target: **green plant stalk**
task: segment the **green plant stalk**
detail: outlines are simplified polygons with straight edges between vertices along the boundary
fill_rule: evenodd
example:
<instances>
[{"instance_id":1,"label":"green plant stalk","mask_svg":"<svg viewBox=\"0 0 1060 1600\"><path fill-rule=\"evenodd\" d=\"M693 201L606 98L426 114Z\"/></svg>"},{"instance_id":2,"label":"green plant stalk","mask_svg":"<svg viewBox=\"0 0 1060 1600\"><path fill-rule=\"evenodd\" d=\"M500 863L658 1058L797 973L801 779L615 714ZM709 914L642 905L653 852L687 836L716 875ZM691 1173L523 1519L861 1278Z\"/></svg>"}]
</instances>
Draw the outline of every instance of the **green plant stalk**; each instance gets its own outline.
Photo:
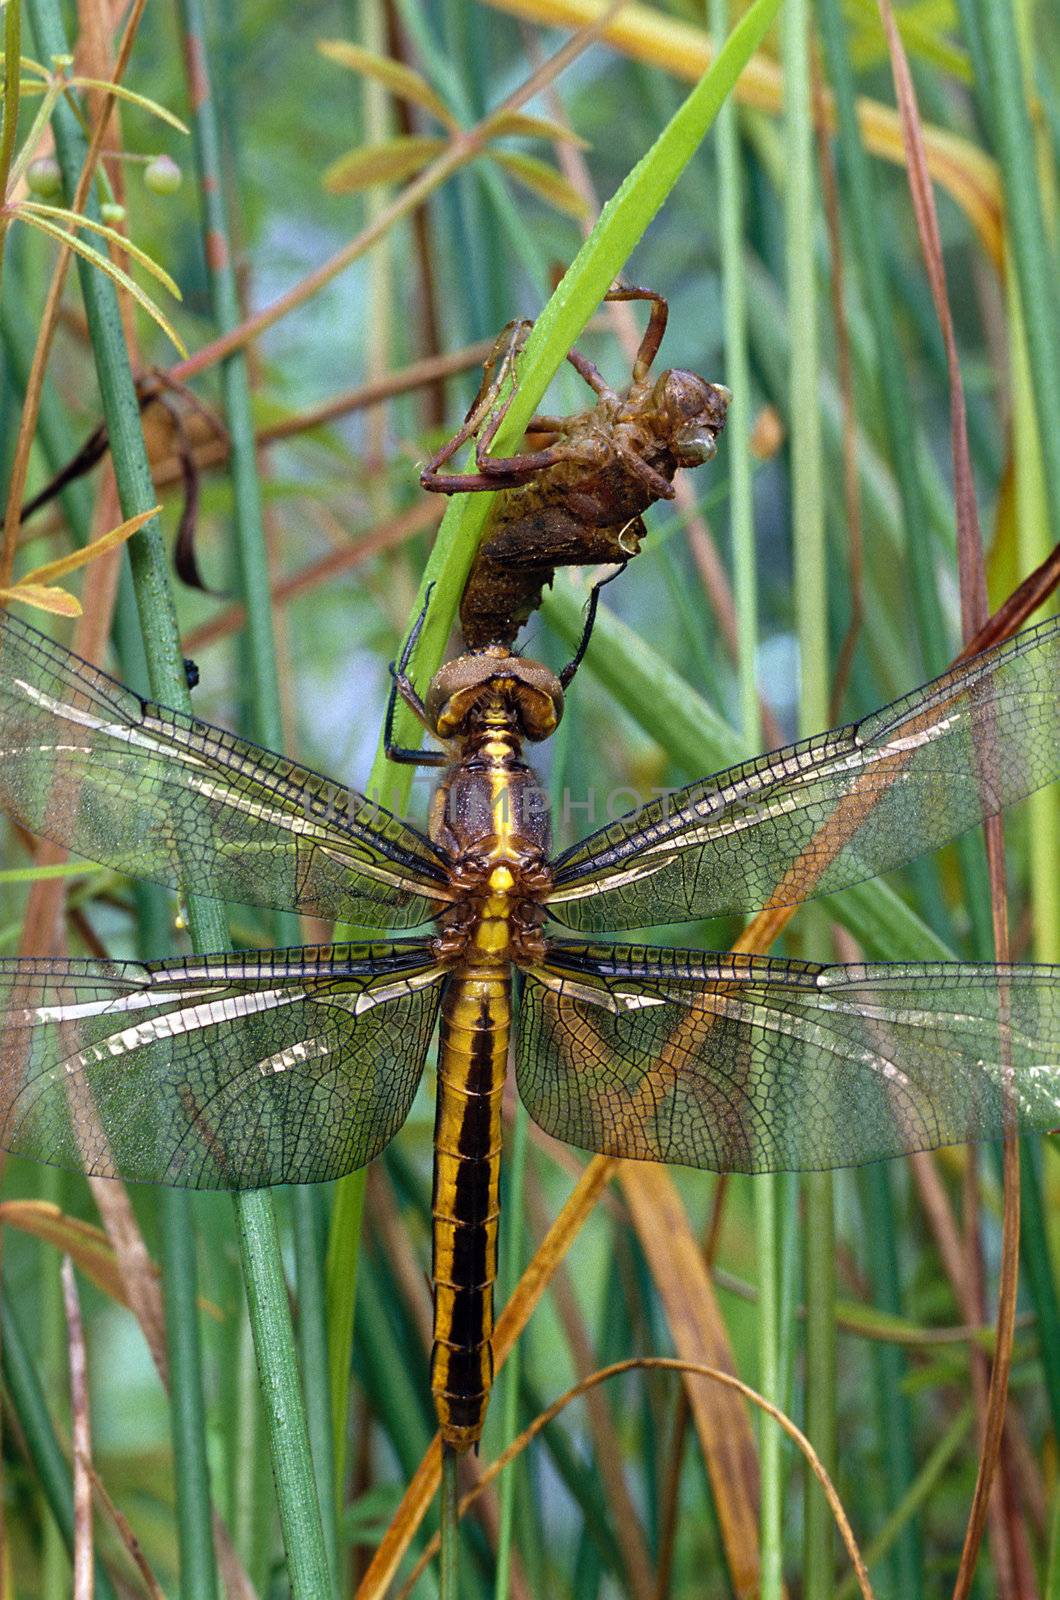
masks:
<instances>
[{"instance_id":1,"label":"green plant stalk","mask_svg":"<svg viewBox=\"0 0 1060 1600\"><path fill-rule=\"evenodd\" d=\"M1050 1525L1048 1559L1043 1600L1060 1600L1060 1486L1055 1486L1053 1493L1053 1505Z\"/></svg>"},{"instance_id":2,"label":"green plant stalk","mask_svg":"<svg viewBox=\"0 0 1060 1600\"><path fill-rule=\"evenodd\" d=\"M8 3L5 13L4 42L4 99L0 129L0 201L6 205L11 165L17 134L20 103L21 73L21 3ZM9 219L5 216L0 223L0 270L3 263L3 251Z\"/></svg>"},{"instance_id":3,"label":"green plant stalk","mask_svg":"<svg viewBox=\"0 0 1060 1600\"><path fill-rule=\"evenodd\" d=\"M513 448L564 358L691 157L742 70L776 16L782 0L755 0L696 87L604 208L597 223L537 321L520 359L519 387L495 444L497 454ZM423 577L417 608L423 604L429 584L435 587L415 656L413 673L427 677L440 663L475 550L489 514L492 494L456 496L443 518ZM355 1244L348 1227L358 1208L353 1201L334 1212L328 1247L328 1334L332 1352L338 1331L352 1320L353 1275L343 1280L331 1264L354 1257ZM411 767L392 774L381 741L367 787L370 794L387 794L392 808L406 804L411 784ZM348 1364L341 1367L332 1353L333 1419L346 1416L349 1378ZM394 737L407 745L422 732L399 703Z\"/></svg>"},{"instance_id":4,"label":"green plant stalk","mask_svg":"<svg viewBox=\"0 0 1060 1600\"><path fill-rule=\"evenodd\" d=\"M183 1190L162 1190L158 1197L163 1299L169 1372L170 1411L174 1464L181 1600L217 1600L218 1590L211 1520L210 1483L206 1451L206 1417L198 1304L198 1270L195 1222L190 1196ZM135 885L139 947L145 956L166 948L170 935L166 895L153 884ZM142 683L146 667L141 646L134 661L120 657L126 678L134 685ZM123 597L127 607L134 603L131 593Z\"/></svg>"},{"instance_id":5,"label":"green plant stalk","mask_svg":"<svg viewBox=\"0 0 1060 1600\"><path fill-rule=\"evenodd\" d=\"M231 1500L230 1526L233 1540L257 1593L267 1593L271 1573L274 1541L273 1488L267 1448L263 1448L264 1427L262 1394L259 1385L252 1329L240 1293L237 1314L238 1320L233 1391L234 1412L229 1412L230 1430L225 1437L229 1440Z\"/></svg>"},{"instance_id":6,"label":"green plant stalk","mask_svg":"<svg viewBox=\"0 0 1060 1600\"><path fill-rule=\"evenodd\" d=\"M38 1327L39 1339L37 1365L44 1391L57 1397L66 1390L67 1350L67 1331L60 1274L60 1258L54 1250L42 1245L37 1271ZM61 1530L52 1516L41 1517L40 1583L41 1600L67 1600L70 1583L70 1561ZM67 1179L61 1169L48 1167L41 1172L40 1198L63 1210ZM68 1428L68 1420L64 1417L61 1425Z\"/></svg>"},{"instance_id":7,"label":"green plant stalk","mask_svg":"<svg viewBox=\"0 0 1060 1600\"><path fill-rule=\"evenodd\" d=\"M739 647L740 729L745 755L755 755L761 748L761 720L757 678L758 606L751 447L751 388L743 250L743 211L737 112L729 99L718 114L716 138L726 357L725 376L732 393L725 437L730 476L730 521L734 591ZM754 1181L755 1249L759 1288L758 1325L758 1386L766 1400L781 1405L778 1337L777 1182L771 1173ZM760 1487L760 1600L780 1600L783 1590L783 1496L781 1437L779 1430L765 1424L758 1432ZM729 0L711 0L710 27L714 38L725 37L729 24Z\"/></svg>"},{"instance_id":8,"label":"green plant stalk","mask_svg":"<svg viewBox=\"0 0 1060 1600\"><path fill-rule=\"evenodd\" d=\"M256 1347L270 1401L268 1411L274 1470L288 1554L292 1591L297 1600L320 1600L329 1593L319 1514L311 1516L315 1495L290 1313L280 1260L272 1198L265 1190L237 1195L236 1205ZM80 259L77 263L123 517L128 518L157 503L140 427L139 411L113 282ZM164 704L189 712L190 703L160 527L155 517L128 544L152 694ZM53 120L57 152L68 192L72 193L87 149L81 125L65 99L56 105ZM229 941L220 904L188 897L188 923L197 953L223 950ZM49 58L67 52L62 20L56 0L26 0L39 50Z\"/></svg>"},{"instance_id":9,"label":"green plant stalk","mask_svg":"<svg viewBox=\"0 0 1060 1600\"><path fill-rule=\"evenodd\" d=\"M886 1557L910 1521L929 1499L950 1462L956 1455L972 1428L974 1417L971 1405L966 1405L957 1412L942 1437L938 1440L917 1476L863 1552L864 1559L870 1571ZM855 1574L849 1573L837 1587L836 1600L854 1600L859 1591ZM914 1589L893 1591L908 1600L921 1591ZM1055 1600L1051 1595L1044 1600Z\"/></svg>"},{"instance_id":10,"label":"green plant stalk","mask_svg":"<svg viewBox=\"0 0 1060 1600\"><path fill-rule=\"evenodd\" d=\"M188 1193L174 1190L160 1197L161 1251L166 1338L169 1365L178 1544L180 1555L180 1589L182 1600L216 1600L218 1591L211 1522L210 1485L205 1444L206 1428L201 1342L197 1310L198 1284L194 1215Z\"/></svg>"},{"instance_id":11,"label":"green plant stalk","mask_svg":"<svg viewBox=\"0 0 1060 1600\"><path fill-rule=\"evenodd\" d=\"M905 1352L896 1344L881 1342L872 1351L878 1397L877 1410L883 1472L889 1512L905 1501L916 1475L913 1451L913 1423L906 1385L909 1367ZM902 1314L902 1302L899 1269L894 1235L895 1197L891 1171L888 1163L871 1163L857 1173L863 1208L865 1257L873 1289L873 1303L897 1318ZM914 1600L921 1593L922 1549L916 1519L912 1514L896 1533L890 1559L888 1583L892 1593Z\"/></svg>"},{"instance_id":12,"label":"green plant stalk","mask_svg":"<svg viewBox=\"0 0 1060 1600\"><path fill-rule=\"evenodd\" d=\"M1052 541L1060 541L1060 363L1056 360L1060 341L1060 307L1054 258L1049 245L1038 182L1039 168L1019 48L1019 32L1010 0L976 0L991 104L986 124L994 137L1005 197L1007 242L1016 273L1022 303L1028 363L1032 379L1031 395L1036 413Z\"/></svg>"},{"instance_id":13,"label":"green plant stalk","mask_svg":"<svg viewBox=\"0 0 1060 1600\"><path fill-rule=\"evenodd\" d=\"M439 1592L440 1600L461 1600L459 1583L460 1561L460 1530L457 1473L458 1456L451 1448L443 1444L440 1495L440 1559Z\"/></svg>"},{"instance_id":14,"label":"green plant stalk","mask_svg":"<svg viewBox=\"0 0 1060 1600\"><path fill-rule=\"evenodd\" d=\"M519 1278L523 1263L522 1197L524 1192L529 1131L528 1113L520 1100L516 1107L513 1124L508 1179L509 1213L501 1239L501 1277L506 1296L510 1295ZM515 1510L516 1462L502 1474L499 1490L499 1520L496 1567L495 1600L508 1600ZM501 1378L502 1387L501 1450L515 1438L518 1426L518 1408L521 1359L521 1344L517 1340L509 1353Z\"/></svg>"},{"instance_id":15,"label":"green plant stalk","mask_svg":"<svg viewBox=\"0 0 1060 1600\"><path fill-rule=\"evenodd\" d=\"M815 0L827 69L835 100L838 140L838 173L849 224L849 241L873 331L884 432L901 504L905 544L913 592L913 608L924 675L940 673L946 663L946 638L934 576L931 543L924 535L929 523L916 455L916 431L909 423L915 412L900 343L894 336L895 314L887 279L887 255L880 225L883 214L875 174L863 144L856 111L856 91L839 0Z\"/></svg>"},{"instance_id":16,"label":"green plant stalk","mask_svg":"<svg viewBox=\"0 0 1060 1600\"><path fill-rule=\"evenodd\" d=\"M331 1404L332 1448L336 1485L340 1494L346 1478L347 1434L351 1356L358 1281L359 1248L365 1196L364 1172L351 1174L336 1185L331 1215L325 1262L325 1306Z\"/></svg>"},{"instance_id":17,"label":"green plant stalk","mask_svg":"<svg viewBox=\"0 0 1060 1600\"><path fill-rule=\"evenodd\" d=\"M14 1313L6 1286L0 1286L0 1367L45 1497L68 1551L72 1551L74 1531L73 1499L69 1466L54 1430L30 1351ZM95 1563L95 1591L100 1600L116 1600L115 1591L97 1556Z\"/></svg>"},{"instance_id":18,"label":"green plant stalk","mask_svg":"<svg viewBox=\"0 0 1060 1600\"><path fill-rule=\"evenodd\" d=\"M804 736L828 724L828 655L827 570L821 427L816 399L820 366L814 257L816 209L810 80L808 0L787 0L783 28L785 187L788 319L792 330L788 409L795 615L800 657L799 723ZM806 1431L831 1476L837 1453L834 1199L831 1173L812 1173L803 1179L806 1279ZM834 1588L834 1531L832 1517L820 1489L807 1470L803 1572L805 1600L829 1600ZM826 937L826 922L819 911L802 928L812 942Z\"/></svg>"},{"instance_id":19,"label":"green plant stalk","mask_svg":"<svg viewBox=\"0 0 1060 1600\"><path fill-rule=\"evenodd\" d=\"M222 361L220 375L225 418L230 440L238 584L247 616L241 640L244 657L244 724L251 737L267 748L280 750L283 743L282 711L276 667L268 567L246 354L241 349ZM231 230L227 210L219 124L209 71L205 22L201 0L180 0L179 14L183 30L193 116L192 125L213 316L222 336L240 324L241 311L232 260ZM312 1195L299 1186L292 1193L302 1369L326 1569L337 1574L337 1499L335 1490L322 1283ZM301 943L300 919L290 913L276 913L272 919L274 938L280 947ZM311 1521L297 1536L312 1545L317 1533Z\"/></svg>"},{"instance_id":20,"label":"green plant stalk","mask_svg":"<svg viewBox=\"0 0 1060 1600\"><path fill-rule=\"evenodd\" d=\"M1011 355L1017 546L1020 571L1031 571L1048 554L1047 515L1043 466L1022 303L1015 271L1005 275ZM1060 1434L1060 1306L1053 1269L1043 1183L1041 1141L1024 1140L1021 1152L1021 1249L1026 1282L1037 1319L1041 1360L1054 1431ZM1033 952L1036 961L1060 962L1060 892L1055 865L1060 853L1060 799L1048 790L1030 796L1027 803L1028 881L1034 933Z\"/></svg>"}]
</instances>

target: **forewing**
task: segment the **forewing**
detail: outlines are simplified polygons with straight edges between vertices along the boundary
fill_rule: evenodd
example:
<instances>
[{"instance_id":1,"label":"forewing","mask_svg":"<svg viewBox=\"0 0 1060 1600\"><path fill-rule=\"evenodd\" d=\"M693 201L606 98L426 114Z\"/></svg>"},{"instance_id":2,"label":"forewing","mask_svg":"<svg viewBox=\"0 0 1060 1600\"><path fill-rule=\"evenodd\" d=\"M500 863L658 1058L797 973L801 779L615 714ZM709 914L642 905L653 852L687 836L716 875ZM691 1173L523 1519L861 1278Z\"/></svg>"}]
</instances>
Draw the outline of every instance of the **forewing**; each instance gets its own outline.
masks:
<instances>
[{"instance_id":1,"label":"forewing","mask_svg":"<svg viewBox=\"0 0 1060 1600\"><path fill-rule=\"evenodd\" d=\"M8 614L0 620L0 805L32 831L105 866L192 893L375 927L411 928L429 919L449 894L443 863L430 842L364 797L213 726L148 702Z\"/></svg>"},{"instance_id":2,"label":"forewing","mask_svg":"<svg viewBox=\"0 0 1060 1600\"><path fill-rule=\"evenodd\" d=\"M444 971L437 966L428 940L401 944L345 945L150 963L10 960L0 962L0 1146L16 1154L87 1173L201 1189L242 1189L336 1178L371 1161L391 1139L409 1112L433 1029Z\"/></svg>"},{"instance_id":3,"label":"forewing","mask_svg":"<svg viewBox=\"0 0 1060 1600\"><path fill-rule=\"evenodd\" d=\"M782 905L833 892L912 860L1060 776L1060 619L1054 619L972 659L934 682L860 721L747 763L668 795L598 832L557 859L548 905L553 916L572 927L596 931L648 926Z\"/></svg>"},{"instance_id":4,"label":"forewing","mask_svg":"<svg viewBox=\"0 0 1060 1600\"><path fill-rule=\"evenodd\" d=\"M833 966L632 946L589 946L556 942L545 966L527 972L520 1016L518 1087L528 1111L545 1130L568 1143L612 1156L672 1162L719 1171L759 1172L834 1168L1001 1134L1004 1069L1012 1068L1013 1103L1022 1131L1045 1131L1060 1126L1060 967L893 964Z\"/></svg>"}]
</instances>

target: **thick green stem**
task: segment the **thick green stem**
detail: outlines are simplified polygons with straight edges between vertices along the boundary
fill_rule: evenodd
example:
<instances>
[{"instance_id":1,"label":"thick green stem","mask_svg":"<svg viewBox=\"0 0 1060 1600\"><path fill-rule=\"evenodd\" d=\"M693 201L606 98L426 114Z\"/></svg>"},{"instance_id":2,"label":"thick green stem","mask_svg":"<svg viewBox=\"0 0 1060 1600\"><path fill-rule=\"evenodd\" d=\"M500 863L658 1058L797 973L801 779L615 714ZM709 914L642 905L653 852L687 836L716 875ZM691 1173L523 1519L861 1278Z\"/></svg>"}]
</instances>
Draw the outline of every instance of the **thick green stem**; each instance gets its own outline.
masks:
<instances>
[{"instance_id":1,"label":"thick green stem","mask_svg":"<svg viewBox=\"0 0 1060 1600\"><path fill-rule=\"evenodd\" d=\"M815 275L815 228L817 220L810 90L808 0L788 0L784 15L783 54L785 80L785 205L788 270L788 312L793 335L789 382L790 474L792 507L795 610L800 658L799 722L804 735L827 725L829 668L823 461L819 407L805 399L817 395L820 366ZM806 1428L830 1475L836 1458L835 1366L835 1248L833 1187L830 1173L809 1174L803 1184L806 1270ZM806 1600L829 1600L834 1587L834 1530L831 1514L818 1487L807 1472L803 1578ZM826 937L827 925L820 911L803 918L803 932L810 939Z\"/></svg>"}]
</instances>

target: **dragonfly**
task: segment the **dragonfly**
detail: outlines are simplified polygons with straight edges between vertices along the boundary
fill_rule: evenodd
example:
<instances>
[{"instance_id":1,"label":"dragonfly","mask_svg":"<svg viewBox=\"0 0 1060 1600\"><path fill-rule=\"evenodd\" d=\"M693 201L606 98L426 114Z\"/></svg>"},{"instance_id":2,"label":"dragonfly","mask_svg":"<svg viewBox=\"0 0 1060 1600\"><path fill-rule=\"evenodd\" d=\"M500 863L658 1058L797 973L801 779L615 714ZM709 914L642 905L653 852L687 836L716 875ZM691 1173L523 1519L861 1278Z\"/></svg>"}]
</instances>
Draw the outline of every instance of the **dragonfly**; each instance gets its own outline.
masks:
<instances>
[{"instance_id":1,"label":"dragonfly","mask_svg":"<svg viewBox=\"0 0 1060 1600\"><path fill-rule=\"evenodd\" d=\"M0 1144L15 1154L98 1175L210 1190L333 1180L374 1160L405 1122L438 1026L433 1212L434 1339L430 1383L444 1443L457 1453L478 1444L491 1388L503 1092L513 1030L518 1093L546 1133L588 1151L729 1172L829 1169L1000 1135L1010 1115L1024 1132L1060 1124L1060 966L922 962L831 964L621 942L614 934L829 895L934 848L1060 775L1060 618L1026 630L862 720L751 760L654 800L553 857L540 786L524 751L556 730L570 678L498 645L445 663L421 699L409 670L423 611L396 666L387 720L390 755L443 768L425 832L320 774L192 717L150 703L10 614L0 620L0 804L25 827L104 866L178 890L404 935L339 944L138 961L72 958L0 960ZM402 750L390 733L399 695L439 745Z\"/></svg>"},{"instance_id":2,"label":"dragonfly","mask_svg":"<svg viewBox=\"0 0 1060 1600\"><path fill-rule=\"evenodd\" d=\"M575 348L566 357L595 395L592 407L568 417L536 416L529 423L522 449L515 456L495 457L488 453L517 389L516 361L534 324L515 320L502 329L484 366L484 380L461 428L424 464L420 485L437 493L498 490L460 602L460 622L465 645L472 651L494 644L511 645L520 628L536 610L557 566L628 563L647 534L642 514L657 501L674 499L674 474L713 460L731 398L729 389L684 369L668 369L653 378L651 369L664 337L669 314L668 301L654 289L617 283L603 298L610 302L646 301L652 310L632 366L631 381L623 390L612 389L594 363ZM471 437L475 437L475 471L462 473L441 470Z\"/></svg>"}]
</instances>

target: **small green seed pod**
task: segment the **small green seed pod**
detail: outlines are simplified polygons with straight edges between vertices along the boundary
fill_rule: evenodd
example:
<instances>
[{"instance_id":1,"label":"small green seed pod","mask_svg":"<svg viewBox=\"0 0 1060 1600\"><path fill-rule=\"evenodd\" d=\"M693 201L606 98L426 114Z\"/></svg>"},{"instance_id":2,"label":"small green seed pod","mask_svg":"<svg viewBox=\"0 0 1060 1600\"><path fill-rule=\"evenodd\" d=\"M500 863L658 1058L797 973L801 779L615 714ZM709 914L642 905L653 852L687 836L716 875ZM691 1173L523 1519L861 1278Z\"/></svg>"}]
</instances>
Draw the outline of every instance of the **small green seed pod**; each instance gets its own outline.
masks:
<instances>
[{"instance_id":1,"label":"small green seed pod","mask_svg":"<svg viewBox=\"0 0 1060 1600\"><path fill-rule=\"evenodd\" d=\"M149 190L158 195L172 195L180 188L183 176L181 168L170 156L163 154L154 158L144 169L144 183Z\"/></svg>"},{"instance_id":2,"label":"small green seed pod","mask_svg":"<svg viewBox=\"0 0 1060 1600\"><path fill-rule=\"evenodd\" d=\"M41 198L54 198L62 194L63 184L61 168L55 157L50 155L38 158L32 161L26 170L26 183L31 193Z\"/></svg>"}]
</instances>

